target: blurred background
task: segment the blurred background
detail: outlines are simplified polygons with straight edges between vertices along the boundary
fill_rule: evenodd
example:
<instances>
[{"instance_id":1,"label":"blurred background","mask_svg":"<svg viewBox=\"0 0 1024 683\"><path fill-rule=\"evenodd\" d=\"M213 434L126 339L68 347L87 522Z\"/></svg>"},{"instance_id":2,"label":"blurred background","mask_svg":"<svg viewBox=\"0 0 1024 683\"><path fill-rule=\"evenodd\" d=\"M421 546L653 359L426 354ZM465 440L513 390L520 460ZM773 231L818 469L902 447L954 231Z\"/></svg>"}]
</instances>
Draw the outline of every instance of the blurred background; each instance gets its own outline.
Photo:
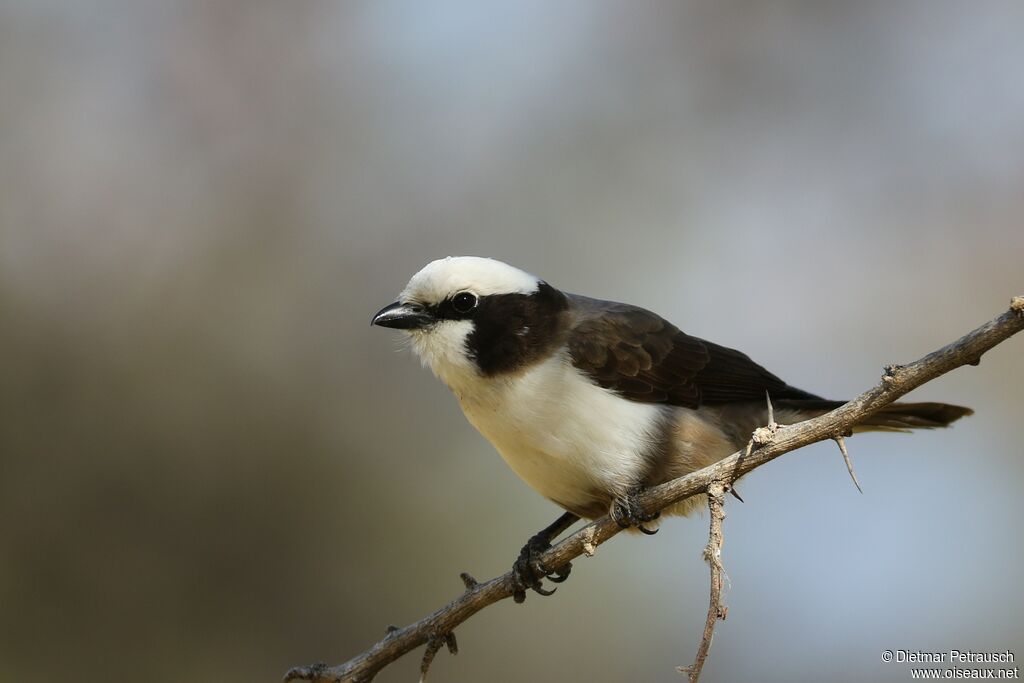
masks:
<instances>
[{"instance_id":1,"label":"blurred background","mask_svg":"<svg viewBox=\"0 0 1024 683\"><path fill-rule=\"evenodd\" d=\"M520 482L464 419L448 391L370 319L426 261L452 254L488 255L519 265L563 289L644 305L699 336L742 349L789 382L833 398L848 398L877 382L884 364L911 361L1000 313L1024 287L1024 5L1018 2L517 2L63 2L5 0L0 12L0 681L275 681L293 664L346 661L395 625L416 620L461 592L460 570L486 579L508 569L525 539L559 512ZM704 681L908 680L908 664L882 664L881 650L1024 650L1020 415L1024 406L1023 338L990 351L978 368L962 368L910 395L973 406L978 413L945 432L856 436L848 442L865 494L856 493L831 442L791 454L749 476L725 526L729 619L718 627ZM620 537L582 561L555 597L494 605L458 629L459 656L439 655L431 674L438 681L675 681L696 650L707 604L706 519L675 519L655 538ZM379 681L415 680L418 653L382 672Z\"/></svg>"}]
</instances>

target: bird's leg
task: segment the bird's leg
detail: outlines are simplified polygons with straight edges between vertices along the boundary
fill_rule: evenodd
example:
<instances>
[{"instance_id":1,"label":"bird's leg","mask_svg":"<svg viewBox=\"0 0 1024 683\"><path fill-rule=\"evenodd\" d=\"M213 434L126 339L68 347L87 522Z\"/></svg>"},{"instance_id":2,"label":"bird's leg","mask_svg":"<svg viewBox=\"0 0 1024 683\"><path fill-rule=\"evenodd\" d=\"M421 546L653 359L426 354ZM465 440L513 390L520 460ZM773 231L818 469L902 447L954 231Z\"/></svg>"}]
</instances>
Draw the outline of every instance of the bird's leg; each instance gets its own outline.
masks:
<instances>
[{"instance_id":1,"label":"bird's leg","mask_svg":"<svg viewBox=\"0 0 1024 683\"><path fill-rule=\"evenodd\" d=\"M555 592L554 588L547 590L542 587L542 579L546 578L556 583L561 583L568 577L571 570L571 562L552 570L544 566L538 559L539 555L551 547L551 541L581 518L573 513L567 511L553 523L530 538L521 550L519 556L513 566L513 598L518 604L526 599L526 589L531 589L541 595L547 596Z\"/></svg>"},{"instance_id":2,"label":"bird's leg","mask_svg":"<svg viewBox=\"0 0 1024 683\"><path fill-rule=\"evenodd\" d=\"M613 520L622 528L635 527L644 534L651 535L657 533L658 529L649 529L644 526L644 523L660 518L660 511L653 514L645 514L636 499L643 488L637 488L621 496L617 496L613 499L609 514Z\"/></svg>"}]
</instances>

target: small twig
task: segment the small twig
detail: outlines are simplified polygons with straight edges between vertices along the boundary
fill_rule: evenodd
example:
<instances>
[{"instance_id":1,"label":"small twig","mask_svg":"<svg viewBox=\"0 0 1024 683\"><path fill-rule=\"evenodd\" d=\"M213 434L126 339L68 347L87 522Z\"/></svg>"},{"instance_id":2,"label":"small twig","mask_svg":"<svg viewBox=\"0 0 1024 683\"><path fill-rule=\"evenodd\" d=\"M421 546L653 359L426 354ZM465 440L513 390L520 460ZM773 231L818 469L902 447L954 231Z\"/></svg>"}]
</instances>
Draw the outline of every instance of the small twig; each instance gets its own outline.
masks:
<instances>
[{"instance_id":1,"label":"small twig","mask_svg":"<svg viewBox=\"0 0 1024 683\"><path fill-rule=\"evenodd\" d=\"M458 650L457 642L452 631L442 635L432 635L429 639L421 662L419 683L425 683L428 675L429 669L436 655L440 650L442 646L447 646L449 652L453 655L457 654Z\"/></svg>"},{"instance_id":2,"label":"small twig","mask_svg":"<svg viewBox=\"0 0 1024 683\"><path fill-rule=\"evenodd\" d=\"M437 653L443 644L443 639L433 636L428 641L422 657L420 669L421 674L419 679L419 683L425 683L428 675L429 669Z\"/></svg>"},{"instance_id":3,"label":"small twig","mask_svg":"<svg viewBox=\"0 0 1024 683\"><path fill-rule=\"evenodd\" d=\"M863 491L856 475L845 442L844 436L840 434L833 437L833 439L837 444L844 459L846 466L854 484L859 492L863 494Z\"/></svg>"},{"instance_id":4,"label":"small twig","mask_svg":"<svg viewBox=\"0 0 1024 683\"><path fill-rule=\"evenodd\" d=\"M727 617L728 608L722 604L721 598L724 568L721 559L721 551L723 543L724 497L726 486L720 481L716 480L708 487L707 494L710 516L708 543L704 551L704 557L710 567L710 594L708 611L701 641L693 665L676 667L678 672L688 675L690 683L697 683L710 649L713 638L715 625L718 620L723 620Z\"/></svg>"},{"instance_id":5,"label":"small twig","mask_svg":"<svg viewBox=\"0 0 1024 683\"><path fill-rule=\"evenodd\" d=\"M460 578L463 582L467 590L471 590L477 586L479 582L472 576L467 572L460 573Z\"/></svg>"},{"instance_id":6,"label":"small twig","mask_svg":"<svg viewBox=\"0 0 1024 683\"><path fill-rule=\"evenodd\" d=\"M293 667L285 674L284 678L285 682L294 680L319 681L323 679L328 669L326 662L321 661L307 666Z\"/></svg>"}]
</instances>

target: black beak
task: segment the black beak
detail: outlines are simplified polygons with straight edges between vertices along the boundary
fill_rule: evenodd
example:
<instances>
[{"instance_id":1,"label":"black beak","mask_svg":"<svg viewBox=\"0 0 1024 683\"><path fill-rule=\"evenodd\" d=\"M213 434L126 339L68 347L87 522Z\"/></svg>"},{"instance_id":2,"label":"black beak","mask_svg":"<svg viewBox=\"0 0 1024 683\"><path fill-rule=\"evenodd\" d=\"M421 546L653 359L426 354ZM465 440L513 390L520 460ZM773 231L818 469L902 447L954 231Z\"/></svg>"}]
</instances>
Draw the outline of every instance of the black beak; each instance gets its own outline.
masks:
<instances>
[{"instance_id":1,"label":"black beak","mask_svg":"<svg viewBox=\"0 0 1024 683\"><path fill-rule=\"evenodd\" d=\"M434 319L424 306L417 304L404 304L399 301L382 308L371 320L371 325L400 329L420 329L433 323Z\"/></svg>"}]
</instances>

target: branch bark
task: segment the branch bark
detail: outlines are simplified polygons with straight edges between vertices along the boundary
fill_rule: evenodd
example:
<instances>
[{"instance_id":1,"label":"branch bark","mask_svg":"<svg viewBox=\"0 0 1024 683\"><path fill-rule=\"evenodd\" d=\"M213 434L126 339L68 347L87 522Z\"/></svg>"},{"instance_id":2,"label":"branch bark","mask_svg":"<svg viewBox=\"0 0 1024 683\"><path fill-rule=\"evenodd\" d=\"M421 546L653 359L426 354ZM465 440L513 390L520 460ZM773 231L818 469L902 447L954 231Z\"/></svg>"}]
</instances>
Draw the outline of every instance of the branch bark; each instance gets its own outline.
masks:
<instances>
[{"instance_id":1,"label":"branch bark","mask_svg":"<svg viewBox=\"0 0 1024 683\"><path fill-rule=\"evenodd\" d=\"M957 340L908 365L891 365L886 367L880 383L842 406L822 416L793 425L780 425L769 433L755 435L753 447L736 453L708 467L645 491L637 499L643 513L651 514L691 496L706 493L713 484L732 481L788 452L819 441L843 436L856 424L915 388L965 364L976 365L984 353L1024 328L1024 296L1013 297L1008 311ZM421 645L438 642L481 609L513 595L513 584L511 571L483 583L469 583L462 595L419 621L400 629L389 629L384 638L362 653L342 664L334 666L319 664L293 668L285 676L285 681L304 680L319 683L367 683L384 667ZM545 566L558 567L583 554L593 555L595 548L622 531L615 522L606 516L594 521L545 552L540 559Z\"/></svg>"},{"instance_id":2,"label":"branch bark","mask_svg":"<svg viewBox=\"0 0 1024 683\"><path fill-rule=\"evenodd\" d=\"M716 481L707 488L710 523L708 543L705 549L704 555L710 570L710 589L709 606L702 638L693 664L685 667L676 667L679 672L687 675L690 683L697 683L712 644L714 628L718 620L725 620L728 610L722 603L721 598L724 568L721 559L721 551L723 543L724 498L728 485ZM770 423L775 421L769 416Z\"/></svg>"}]
</instances>

